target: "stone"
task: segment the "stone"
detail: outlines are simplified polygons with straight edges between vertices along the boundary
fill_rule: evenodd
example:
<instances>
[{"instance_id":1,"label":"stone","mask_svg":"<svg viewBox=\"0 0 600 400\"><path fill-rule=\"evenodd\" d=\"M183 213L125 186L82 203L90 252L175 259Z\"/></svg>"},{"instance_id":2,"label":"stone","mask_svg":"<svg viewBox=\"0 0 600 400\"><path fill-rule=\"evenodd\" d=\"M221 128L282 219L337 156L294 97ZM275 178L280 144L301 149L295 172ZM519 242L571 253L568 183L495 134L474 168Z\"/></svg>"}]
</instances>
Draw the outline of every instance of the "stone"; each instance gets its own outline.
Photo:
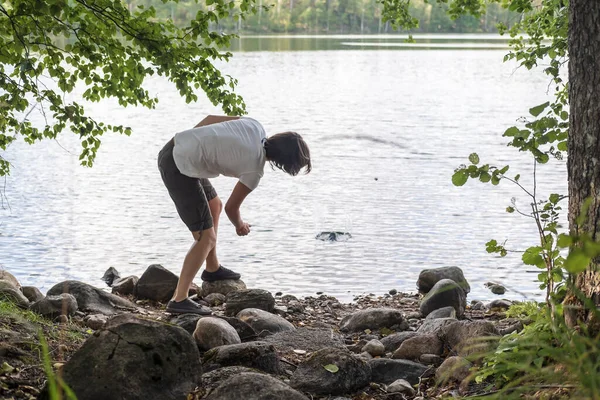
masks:
<instances>
[{"instance_id":1,"label":"stone","mask_svg":"<svg viewBox=\"0 0 600 400\"><path fill-rule=\"evenodd\" d=\"M442 357L436 354L423 354L419 359L419 363L426 365L432 365L436 366L441 364L443 361Z\"/></svg>"},{"instance_id":2,"label":"stone","mask_svg":"<svg viewBox=\"0 0 600 400\"><path fill-rule=\"evenodd\" d=\"M442 279L435 284L431 289L423 298L420 305L420 311L423 316L427 316L432 312L440 308L451 306L456 310L457 317L462 317L466 307L466 295L462 288L455 282L449 279Z\"/></svg>"},{"instance_id":3,"label":"stone","mask_svg":"<svg viewBox=\"0 0 600 400\"><path fill-rule=\"evenodd\" d=\"M98 330L103 328L106 324L108 320L108 317L102 314L95 314L87 317L84 321L87 327L88 327L93 330Z\"/></svg>"},{"instance_id":4,"label":"stone","mask_svg":"<svg viewBox=\"0 0 600 400\"><path fill-rule=\"evenodd\" d=\"M437 334L444 326L449 325L457 321L457 318L437 318L433 319L425 319L422 324L417 331L418 334L428 334L432 333Z\"/></svg>"},{"instance_id":5,"label":"stone","mask_svg":"<svg viewBox=\"0 0 600 400\"><path fill-rule=\"evenodd\" d=\"M471 310L485 310L486 307L482 301L475 300L471 302L471 307L470 305Z\"/></svg>"},{"instance_id":6,"label":"stone","mask_svg":"<svg viewBox=\"0 0 600 400\"><path fill-rule=\"evenodd\" d=\"M491 301L487 306L488 309L492 311L501 311L506 310L511 307L513 303L509 300L503 299L498 299Z\"/></svg>"},{"instance_id":7,"label":"stone","mask_svg":"<svg viewBox=\"0 0 600 400\"><path fill-rule=\"evenodd\" d=\"M297 350L303 350L309 352L313 352L326 347L344 348L344 337L329 328L300 327L292 331L282 331L268 336L263 339L266 342L274 345L277 350L281 352Z\"/></svg>"},{"instance_id":8,"label":"stone","mask_svg":"<svg viewBox=\"0 0 600 400\"><path fill-rule=\"evenodd\" d=\"M203 298L203 300L207 302L211 307L223 305L226 301L226 296L220 293L211 293Z\"/></svg>"},{"instance_id":9,"label":"stone","mask_svg":"<svg viewBox=\"0 0 600 400\"><path fill-rule=\"evenodd\" d=\"M426 334L420 335L405 340L397 350L393 354L392 358L397 359L419 360L423 354L431 354L442 355L443 349L443 344L436 334Z\"/></svg>"},{"instance_id":10,"label":"stone","mask_svg":"<svg viewBox=\"0 0 600 400\"><path fill-rule=\"evenodd\" d=\"M139 278L135 276L130 276L123 278L119 279L113 283L112 288L112 293L115 294L124 295L122 296L133 295L134 293L139 280Z\"/></svg>"},{"instance_id":11,"label":"stone","mask_svg":"<svg viewBox=\"0 0 600 400\"><path fill-rule=\"evenodd\" d=\"M192 335L196 328L197 323L202 317L201 315L188 313L189 314L183 314L177 315L173 317L169 320L170 323L178 326L182 328Z\"/></svg>"},{"instance_id":12,"label":"stone","mask_svg":"<svg viewBox=\"0 0 600 400\"><path fill-rule=\"evenodd\" d=\"M340 330L343 332L355 332L362 331L366 329L375 330L382 328L390 328L397 326L407 327L402 314L399 310L390 308L374 308L372 309L361 310L343 318L340 323Z\"/></svg>"},{"instance_id":13,"label":"stone","mask_svg":"<svg viewBox=\"0 0 600 400\"><path fill-rule=\"evenodd\" d=\"M398 293L396 289L391 289L390 291L389 289L389 294L392 295L392 296L397 294Z\"/></svg>"},{"instance_id":14,"label":"stone","mask_svg":"<svg viewBox=\"0 0 600 400\"><path fill-rule=\"evenodd\" d=\"M464 290L465 294L470 293L470 286L465 278L462 270L458 267L442 267L440 268L426 269L422 270L418 278L417 285L419 292L424 294L429 292L438 281L445 279L449 279L455 282Z\"/></svg>"},{"instance_id":15,"label":"stone","mask_svg":"<svg viewBox=\"0 0 600 400\"><path fill-rule=\"evenodd\" d=\"M244 309L251 308L260 309L271 313L274 309L275 301L270 292L260 289L245 289L227 293L225 308L225 314L229 316L235 315Z\"/></svg>"},{"instance_id":16,"label":"stone","mask_svg":"<svg viewBox=\"0 0 600 400\"><path fill-rule=\"evenodd\" d=\"M410 396L414 396L415 390L409 382L403 379L398 379L387 386L387 393L395 393L404 394Z\"/></svg>"},{"instance_id":17,"label":"stone","mask_svg":"<svg viewBox=\"0 0 600 400\"><path fill-rule=\"evenodd\" d=\"M202 375L202 389L208 392L213 390L226 380L236 375L247 372L258 373L263 374L263 372L258 370L240 366L230 366L226 367L220 368L207 372Z\"/></svg>"},{"instance_id":18,"label":"stone","mask_svg":"<svg viewBox=\"0 0 600 400\"><path fill-rule=\"evenodd\" d=\"M227 366L243 366L260 370L268 373L279 374L280 370L279 359L273 345L265 342L256 341L252 342L222 346L214 348L205 353L202 360L204 370L208 371Z\"/></svg>"},{"instance_id":19,"label":"stone","mask_svg":"<svg viewBox=\"0 0 600 400\"><path fill-rule=\"evenodd\" d=\"M396 333L383 337L380 341L384 346L386 352L393 352L400 347L401 344L406 340L410 338L418 335L418 333L413 331L406 331L404 332L400 332Z\"/></svg>"},{"instance_id":20,"label":"stone","mask_svg":"<svg viewBox=\"0 0 600 400\"><path fill-rule=\"evenodd\" d=\"M178 276L157 263L149 266L139 279L135 291L135 296L140 299L147 299L162 302L168 302L172 297L178 282Z\"/></svg>"},{"instance_id":21,"label":"stone","mask_svg":"<svg viewBox=\"0 0 600 400\"><path fill-rule=\"evenodd\" d=\"M255 340L258 336L257 334L251 326L245 322L235 317L217 316L217 317L226 321L236 330L242 342L251 340Z\"/></svg>"},{"instance_id":22,"label":"stone","mask_svg":"<svg viewBox=\"0 0 600 400\"><path fill-rule=\"evenodd\" d=\"M456 318L456 310L451 306L447 306L449 307L445 307L432 311L425 319L449 318Z\"/></svg>"},{"instance_id":23,"label":"stone","mask_svg":"<svg viewBox=\"0 0 600 400\"><path fill-rule=\"evenodd\" d=\"M60 315L66 315L70 316L75 314L78 309L78 304L76 298L70 294L63 293L58 295L50 295L34 303L30 306L30 310L36 313L49 318L54 318Z\"/></svg>"},{"instance_id":24,"label":"stone","mask_svg":"<svg viewBox=\"0 0 600 400\"><path fill-rule=\"evenodd\" d=\"M493 285L489 286L490 291L494 294L501 295L505 294L506 290L506 289L504 286L495 284L497 285Z\"/></svg>"},{"instance_id":25,"label":"stone","mask_svg":"<svg viewBox=\"0 0 600 400\"><path fill-rule=\"evenodd\" d=\"M399 379L404 379L412 385L418 384L420 378L429 368L419 363L407 360L379 358L376 358L368 362L372 371L371 381L377 383L390 384Z\"/></svg>"},{"instance_id":26,"label":"stone","mask_svg":"<svg viewBox=\"0 0 600 400\"><path fill-rule=\"evenodd\" d=\"M273 377L259 373L249 372L243 372L233 376L226 380L205 399L210 400L274 400L278 399L295 400L309 400L306 396L290 387L281 381Z\"/></svg>"},{"instance_id":27,"label":"stone","mask_svg":"<svg viewBox=\"0 0 600 400\"><path fill-rule=\"evenodd\" d=\"M300 301L296 300L292 300L287 304L286 308L287 307L289 313L303 313L304 311L304 307Z\"/></svg>"},{"instance_id":28,"label":"stone","mask_svg":"<svg viewBox=\"0 0 600 400\"><path fill-rule=\"evenodd\" d=\"M362 351L367 353L374 357L383 356L385 353L385 347L380 341L376 339L372 339L363 346Z\"/></svg>"},{"instance_id":29,"label":"stone","mask_svg":"<svg viewBox=\"0 0 600 400\"><path fill-rule=\"evenodd\" d=\"M241 343L240 337L235 329L228 323L220 318L210 317L206 317L198 320L195 330L193 334L195 340L201 350L207 350L224 345L237 344Z\"/></svg>"},{"instance_id":30,"label":"stone","mask_svg":"<svg viewBox=\"0 0 600 400\"><path fill-rule=\"evenodd\" d=\"M0 281L6 281L10 283L14 288L18 290L22 288L19 282L16 278L16 277L6 270L2 269L0 269Z\"/></svg>"},{"instance_id":31,"label":"stone","mask_svg":"<svg viewBox=\"0 0 600 400\"><path fill-rule=\"evenodd\" d=\"M490 351L497 345L499 336L498 332L494 324L488 321L458 321L443 327L438 333L438 335L444 343L452 351L458 355L467 358L480 359L484 353Z\"/></svg>"},{"instance_id":32,"label":"stone","mask_svg":"<svg viewBox=\"0 0 600 400\"><path fill-rule=\"evenodd\" d=\"M8 280L0 280L0 297L9 301L13 303L17 306L21 308L28 308L30 303L28 299L23 294L16 286L14 286L13 282ZM1 271L7 274L9 274L5 271Z\"/></svg>"},{"instance_id":33,"label":"stone","mask_svg":"<svg viewBox=\"0 0 600 400\"><path fill-rule=\"evenodd\" d=\"M212 293L219 293L225 295L229 293L234 291L243 290L247 289L245 283L241 280L220 280L222 281L208 282L203 282L199 294L202 298Z\"/></svg>"},{"instance_id":34,"label":"stone","mask_svg":"<svg viewBox=\"0 0 600 400\"><path fill-rule=\"evenodd\" d=\"M47 293L48 297L65 293L72 294L77 301L79 310L89 313L109 315L120 313L124 311L132 311L137 310L137 306L131 302L127 300L82 282L70 280L59 283L52 287Z\"/></svg>"},{"instance_id":35,"label":"stone","mask_svg":"<svg viewBox=\"0 0 600 400\"><path fill-rule=\"evenodd\" d=\"M367 362L374 358L372 355L365 351L366 352L362 352L356 356L358 358L366 362Z\"/></svg>"},{"instance_id":36,"label":"stone","mask_svg":"<svg viewBox=\"0 0 600 400\"><path fill-rule=\"evenodd\" d=\"M457 382L459 383L469 376L470 370L472 364L464 358L456 356L451 356L446 359L438 368L435 373L436 381L441 384L445 384L449 382Z\"/></svg>"},{"instance_id":37,"label":"stone","mask_svg":"<svg viewBox=\"0 0 600 400\"><path fill-rule=\"evenodd\" d=\"M353 238L351 234L347 232L337 232L325 231L318 234L314 237L318 240L332 242L342 241L346 241L351 238ZM319 294L321 293L316 293Z\"/></svg>"},{"instance_id":38,"label":"stone","mask_svg":"<svg viewBox=\"0 0 600 400\"><path fill-rule=\"evenodd\" d=\"M344 349L334 348L324 348L314 353L300 364L294 372L290 380L290 386L296 389L313 394L329 394L333 395L351 393L368 385L371 377L371 371L368 363L356 357L355 355ZM336 366L338 370L337 372L331 372L324 367L329 365Z\"/></svg>"},{"instance_id":39,"label":"stone","mask_svg":"<svg viewBox=\"0 0 600 400\"><path fill-rule=\"evenodd\" d=\"M105 328L89 338L62 368L62 377L79 399L114 399L145 400L149 399L176 400L185 399L201 382L202 368L197 347L192 337L181 328L169 324L137 318L130 314L123 314L110 319Z\"/></svg>"},{"instance_id":40,"label":"stone","mask_svg":"<svg viewBox=\"0 0 600 400\"><path fill-rule=\"evenodd\" d=\"M291 323L282 317L257 308L247 308L239 312L236 317L251 326L253 330L257 333L259 337L267 336L274 333L285 331L292 331L296 329Z\"/></svg>"},{"instance_id":41,"label":"stone","mask_svg":"<svg viewBox=\"0 0 600 400\"><path fill-rule=\"evenodd\" d=\"M41 300L45 297L42 293L37 287L31 286L25 286L21 288L21 290L24 296L32 303Z\"/></svg>"},{"instance_id":42,"label":"stone","mask_svg":"<svg viewBox=\"0 0 600 400\"><path fill-rule=\"evenodd\" d=\"M110 287L112 286L114 281L118 280L120 277L120 273L113 267L109 267L105 272L102 278L103 281Z\"/></svg>"}]
</instances>

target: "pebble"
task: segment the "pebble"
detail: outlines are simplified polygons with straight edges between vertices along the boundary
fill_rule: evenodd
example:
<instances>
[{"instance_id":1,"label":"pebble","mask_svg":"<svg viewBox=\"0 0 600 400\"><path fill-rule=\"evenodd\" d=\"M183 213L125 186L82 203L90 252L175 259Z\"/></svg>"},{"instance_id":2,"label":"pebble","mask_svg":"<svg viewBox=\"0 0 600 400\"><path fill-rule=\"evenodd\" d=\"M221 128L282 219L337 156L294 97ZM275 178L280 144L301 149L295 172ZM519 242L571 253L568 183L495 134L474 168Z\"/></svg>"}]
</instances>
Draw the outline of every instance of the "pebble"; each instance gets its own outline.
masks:
<instances>
[{"instance_id":1,"label":"pebble","mask_svg":"<svg viewBox=\"0 0 600 400\"><path fill-rule=\"evenodd\" d=\"M389 292L390 295L396 295L398 293L396 289L391 289Z\"/></svg>"}]
</instances>

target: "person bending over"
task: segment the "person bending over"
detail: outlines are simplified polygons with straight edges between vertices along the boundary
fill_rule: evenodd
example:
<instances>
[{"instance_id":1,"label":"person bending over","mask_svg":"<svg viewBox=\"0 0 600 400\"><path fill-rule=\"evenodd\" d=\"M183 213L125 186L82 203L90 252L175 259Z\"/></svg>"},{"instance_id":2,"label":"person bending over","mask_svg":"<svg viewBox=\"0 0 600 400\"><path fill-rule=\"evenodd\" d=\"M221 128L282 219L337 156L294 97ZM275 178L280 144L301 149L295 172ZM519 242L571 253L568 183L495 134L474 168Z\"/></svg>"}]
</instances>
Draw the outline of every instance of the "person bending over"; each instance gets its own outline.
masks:
<instances>
[{"instance_id":1,"label":"person bending over","mask_svg":"<svg viewBox=\"0 0 600 400\"><path fill-rule=\"evenodd\" d=\"M240 279L240 274L220 265L217 257L216 248L219 217L223 207L220 199L208 179L221 175L239 178L225 206L225 212L240 237L250 233L250 225L243 220L240 214L240 207L244 200L258 185L263 175L265 162L295 177L303 167L308 174L312 169L309 148L301 136L294 132L279 133L267 138L264 128L257 120L247 117L209 116L201 121L195 128L177 133L163 148L158 155L158 167L163 181L180 217L192 233L194 242L185 257L177 286L172 299L168 302L166 312L177 314L182 313L210 314L211 310L187 298L191 283L204 262L206 263L201 279L208 282Z\"/></svg>"}]
</instances>

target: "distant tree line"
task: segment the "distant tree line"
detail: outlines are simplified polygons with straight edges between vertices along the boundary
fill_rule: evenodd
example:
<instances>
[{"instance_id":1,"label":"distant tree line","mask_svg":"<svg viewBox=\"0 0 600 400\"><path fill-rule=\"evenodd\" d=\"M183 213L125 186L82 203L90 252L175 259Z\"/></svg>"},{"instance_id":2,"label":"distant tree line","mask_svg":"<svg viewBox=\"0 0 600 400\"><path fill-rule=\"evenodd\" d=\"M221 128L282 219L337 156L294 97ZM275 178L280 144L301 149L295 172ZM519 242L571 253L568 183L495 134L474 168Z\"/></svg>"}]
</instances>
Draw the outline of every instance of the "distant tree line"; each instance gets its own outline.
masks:
<instances>
[{"instance_id":1,"label":"distant tree line","mask_svg":"<svg viewBox=\"0 0 600 400\"><path fill-rule=\"evenodd\" d=\"M258 0L257 4L268 7L268 11L261 9L256 14L244 19L233 16L223 20L218 25L210 28L229 32L254 33L355 34L391 33L392 29L382 18L382 6L377 0ZM464 15L453 21L448 14L448 4L438 3L434 0L427 3L423 0L415 0L411 2L411 14L420 20L420 27L412 32L435 33L492 33L497 31L496 24L501 23L510 26L520 18L520 14L510 12L502 8L497 4L490 4L480 18ZM183 25L195 16L198 10L206 10L209 6L204 2L197 3L193 0L181 0L177 3L172 2L164 3L160 0L124 0L131 10L141 6L145 8L154 7L158 19L172 19L176 25Z\"/></svg>"}]
</instances>

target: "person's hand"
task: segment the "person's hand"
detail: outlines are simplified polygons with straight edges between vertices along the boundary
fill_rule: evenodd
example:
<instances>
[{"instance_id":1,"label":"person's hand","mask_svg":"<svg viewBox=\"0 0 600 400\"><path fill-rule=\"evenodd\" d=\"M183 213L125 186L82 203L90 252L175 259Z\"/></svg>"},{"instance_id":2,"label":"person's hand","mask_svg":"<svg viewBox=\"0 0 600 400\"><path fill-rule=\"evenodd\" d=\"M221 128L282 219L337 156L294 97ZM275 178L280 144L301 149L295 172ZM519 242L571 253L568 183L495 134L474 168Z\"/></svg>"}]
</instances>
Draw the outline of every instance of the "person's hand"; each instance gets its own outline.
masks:
<instances>
[{"instance_id":1,"label":"person's hand","mask_svg":"<svg viewBox=\"0 0 600 400\"><path fill-rule=\"evenodd\" d=\"M248 223L242 222L242 224L238 227L236 227L236 232L238 236L247 236L250 231L250 226Z\"/></svg>"}]
</instances>

